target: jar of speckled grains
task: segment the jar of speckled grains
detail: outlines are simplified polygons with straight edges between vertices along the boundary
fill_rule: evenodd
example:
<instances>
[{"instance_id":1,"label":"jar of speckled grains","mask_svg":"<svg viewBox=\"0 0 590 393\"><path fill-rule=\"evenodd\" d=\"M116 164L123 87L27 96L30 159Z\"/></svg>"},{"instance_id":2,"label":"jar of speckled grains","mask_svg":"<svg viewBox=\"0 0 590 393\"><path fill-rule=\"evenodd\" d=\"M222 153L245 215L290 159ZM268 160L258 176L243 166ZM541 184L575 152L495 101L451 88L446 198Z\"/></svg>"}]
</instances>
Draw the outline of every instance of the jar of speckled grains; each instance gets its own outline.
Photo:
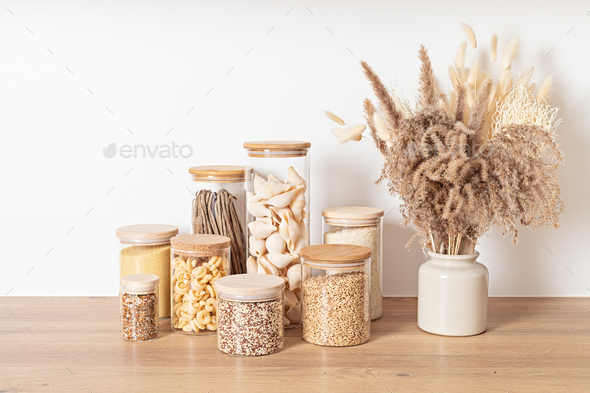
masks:
<instances>
[{"instance_id":1,"label":"jar of speckled grains","mask_svg":"<svg viewBox=\"0 0 590 393\"><path fill-rule=\"evenodd\" d=\"M158 338L159 334L159 306L158 295L159 277L152 274L134 274L121 277L121 295L122 327L123 339L129 341L150 341Z\"/></svg>"},{"instance_id":2,"label":"jar of speckled grains","mask_svg":"<svg viewBox=\"0 0 590 393\"><path fill-rule=\"evenodd\" d=\"M258 356L271 354L281 351L284 346L284 335L283 312L284 306L283 293L285 286L284 278L268 275L239 274L221 278L215 282L215 289L217 294L218 314L218 350L231 355L252 356Z\"/></svg>"},{"instance_id":3,"label":"jar of speckled grains","mask_svg":"<svg viewBox=\"0 0 590 393\"><path fill-rule=\"evenodd\" d=\"M366 247L352 245L334 244L326 244L306 247L301 250L302 278L302 338L307 342L323 346L350 346L362 344L369 340L370 334L370 298L371 250Z\"/></svg>"}]
</instances>

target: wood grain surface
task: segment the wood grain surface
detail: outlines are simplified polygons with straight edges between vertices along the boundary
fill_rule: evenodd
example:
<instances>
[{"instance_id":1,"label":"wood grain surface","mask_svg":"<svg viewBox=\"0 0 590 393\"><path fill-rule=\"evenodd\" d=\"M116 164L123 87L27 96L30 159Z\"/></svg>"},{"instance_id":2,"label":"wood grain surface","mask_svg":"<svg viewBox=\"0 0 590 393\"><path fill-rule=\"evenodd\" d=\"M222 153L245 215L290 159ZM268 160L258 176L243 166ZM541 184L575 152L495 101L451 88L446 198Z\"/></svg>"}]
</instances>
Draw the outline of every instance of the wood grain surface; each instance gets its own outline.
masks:
<instances>
[{"instance_id":1,"label":"wood grain surface","mask_svg":"<svg viewBox=\"0 0 590 393\"><path fill-rule=\"evenodd\" d=\"M232 357L216 350L216 336L191 337L170 332L169 320L162 320L160 338L152 342L134 343L122 341L117 298L33 298L1 297L0 303L0 392L193 392L198 393L237 392L460 392L590 392L590 298L490 298L489 304L488 330L481 335L461 338L436 336L421 331L416 324L416 298L385 298L382 319L372 322L372 337L367 344L348 348L325 348L302 342L299 329L288 330L285 349L278 354L255 358Z\"/></svg>"}]
</instances>

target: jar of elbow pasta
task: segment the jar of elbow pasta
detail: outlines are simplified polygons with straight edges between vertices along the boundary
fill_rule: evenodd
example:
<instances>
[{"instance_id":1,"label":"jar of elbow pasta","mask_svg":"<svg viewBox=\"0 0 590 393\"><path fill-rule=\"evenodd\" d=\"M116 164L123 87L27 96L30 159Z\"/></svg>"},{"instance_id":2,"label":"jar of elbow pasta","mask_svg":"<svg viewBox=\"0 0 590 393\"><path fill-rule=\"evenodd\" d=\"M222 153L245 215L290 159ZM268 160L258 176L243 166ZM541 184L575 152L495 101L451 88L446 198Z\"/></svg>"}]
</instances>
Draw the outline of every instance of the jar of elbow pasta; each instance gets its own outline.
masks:
<instances>
[{"instance_id":1,"label":"jar of elbow pasta","mask_svg":"<svg viewBox=\"0 0 590 393\"><path fill-rule=\"evenodd\" d=\"M202 334L213 334L217 329L217 302L214 284L219 278L226 276L230 273L230 245L231 241L228 237L217 235L194 234L192 235L181 235L171 238L171 304L172 316L171 320L172 330L176 332L195 335Z\"/></svg>"},{"instance_id":2,"label":"jar of elbow pasta","mask_svg":"<svg viewBox=\"0 0 590 393\"><path fill-rule=\"evenodd\" d=\"M285 280L280 277L269 275L238 274L219 279L215 284L218 300L218 350L231 355L256 356L266 355L278 352L284 348L284 325L283 320Z\"/></svg>"}]
</instances>

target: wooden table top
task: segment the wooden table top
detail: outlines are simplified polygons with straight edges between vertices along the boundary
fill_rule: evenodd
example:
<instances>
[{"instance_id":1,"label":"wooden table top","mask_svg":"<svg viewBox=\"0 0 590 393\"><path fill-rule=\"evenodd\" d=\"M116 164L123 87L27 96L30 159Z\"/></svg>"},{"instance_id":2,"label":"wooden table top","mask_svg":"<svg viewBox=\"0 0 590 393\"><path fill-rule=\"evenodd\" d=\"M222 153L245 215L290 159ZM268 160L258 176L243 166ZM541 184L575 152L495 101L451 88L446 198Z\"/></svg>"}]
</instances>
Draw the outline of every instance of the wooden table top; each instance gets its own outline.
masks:
<instances>
[{"instance_id":1,"label":"wooden table top","mask_svg":"<svg viewBox=\"0 0 590 393\"><path fill-rule=\"evenodd\" d=\"M216 350L216 336L190 337L170 332L169 320L162 320L160 338L152 342L136 343L122 341L117 298L33 298L1 297L0 306L0 392L193 392L198 393L239 392L392 392L590 392L590 298L489 298L488 331L478 336L458 338L437 336L423 332L416 326L416 298L385 298L383 318L372 323L372 337L367 344L349 348L325 348L302 342L299 329L288 330L285 349L277 354L255 358L231 357Z\"/></svg>"}]
</instances>

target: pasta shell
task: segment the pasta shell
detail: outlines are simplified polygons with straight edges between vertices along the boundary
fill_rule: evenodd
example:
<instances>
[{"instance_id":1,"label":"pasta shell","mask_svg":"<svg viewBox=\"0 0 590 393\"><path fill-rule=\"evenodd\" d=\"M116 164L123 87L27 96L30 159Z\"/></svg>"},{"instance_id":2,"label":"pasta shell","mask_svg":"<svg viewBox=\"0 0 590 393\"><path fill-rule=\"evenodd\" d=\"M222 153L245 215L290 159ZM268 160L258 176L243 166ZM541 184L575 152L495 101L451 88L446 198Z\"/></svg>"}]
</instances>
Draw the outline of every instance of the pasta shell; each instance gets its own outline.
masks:
<instances>
[{"instance_id":1,"label":"pasta shell","mask_svg":"<svg viewBox=\"0 0 590 393\"><path fill-rule=\"evenodd\" d=\"M298 254L300 253L302 248L306 247L308 244L308 234L307 227L304 221L302 221L298 224L299 234L299 235L296 242L294 242L293 248L289 248L290 253Z\"/></svg>"},{"instance_id":2,"label":"pasta shell","mask_svg":"<svg viewBox=\"0 0 590 393\"><path fill-rule=\"evenodd\" d=\"M261 186L265 183L266 183L266 180L258 175L256 172L254 175L253 183L254 187L254 193L257 194Z\"/></svg>"},{"instance_id":3,"label":"pasta shell","mask_svg":"<svg viewBox=\"0 0 590 393\"><path fill-rule=\"evenodd\" d=\"M295 196L293 200L289 206L292 211L294 217L297 222L301 222L303 217L303 212L306 205L305 194L305 189L301 189Z\"/></svg>"},{"instance_id":4,"label":"pasta shell","mask_svg":"<svg viewBox=\"0 0 590 393\"><path fill-rule=\"evenodd\" d=\"M279 228L279 233L283 239L286 243L289 250L295 249L295 244L298 238L300 233L300 229L298 224L290 214L284 212Z\"/></svg>"},{"instance_id":5,"label":"pasta shell","mask_svg":"<svg viewBox=\"0 0 590 393\"><path fill-rule=\"evenodd\" d=\"M264 205L260 202L248 201L247 206L248 212L252 215L256 217L270 217L271 213L269 209Z\"/></svg>"},{"instance_id":6,"label":"pasta shell","mask_svg":"<svg viewBox=\"0 0 590 393\"><path fill-rule=\"evenodd\" d=\"M257 221L272 225L273 223L271 217L257 217L256 216L255 221Z\"/></svg>"},{"instance_id":7,"label":"pasta shell","mask_svg":"<svg viewBox=\"0 0 590 393\"><path fill-rule=\"evenodd\" d=\"M284 253L286 248L286 243L277 231L273 232L266 240L266 248L269 253L280 254Z\"/></svg>"},{"instance_id":8,"label":"pasta shell","mask_svg":"<svg viewBox=\"0 0 590 393\"><path fill-rule=\"evenodd\" d=\"M286 288L284 292L285 296L284 297L286 311L290 309L298 303L298 300L296 295ZM287 318L288 316L290 314L287 314Z\"/></svg>"},{"instance_id":9,"label":"pasta shell","mask_svg":"<svg viewBox=\"0 0 590 393\"><path fill-rule=\"evenodd\" d=\"M258 258L258 274L267 274L272 275L279 276L279 273L276 267L267 259L267 255L263 255Z\"/></svg>"},{"instance_id":10,"label":"pasta shell","mask_svg":"<svg viewBox=\"0 0 590 393\"><path fill-rule=\"evenodd\" d=\"M271 174L268 175L268 180L271 181L278 181L276 182L285 183L282 180L275 176Z\"/></svg>"},{"instance_id":11,"label":"pasta shell","mask_svg":"<svg viewBox=\"0 0 590 393\"><path fill-rule=\"evenodd\" d=\"M287 207L293 200L295 196L298 191L297 189L292 189L292 190L279 194L262 203L265 205L268 205L281 208Z\"/></svg>"},{"instance_id":12,"label":"pasta shell","mask_svg":"<svg viewBox=\"0 0 590 393\"><path fill-rule=\"evenodd\" d=\"M274 265L278 269L283 269L293 262L298 259L298 255L290 254L278 254L274 253L265 255L263 256Z\"/></svg>"},{"instance_id":13,"label":"pasta shell","mask_svg":"<svg viewBox=\"0 0 590 393\"><path fill-rule=\"evenodd\" d=\"M291 165L288 169L288 178L287 183L293 185L298 185L302 183L305 183L305 181L295 170Z\"/></svg>"},{"instance_id":14,"label":"pasta shell","mask_svg":"<svg viewBox=\"0 0 590 393\"><path fill-rule=\"evenodd\" d=\"M287 310L286 318L288 318L291 323L299 323L301 320L301 303L300 303Z\"/></svg>"},{"instance_id":15,"label":"pasta shell","mask_svg":"<svg viewBox=\"0 0 590 393\"><path fill-rule=\"evenodd\" d=\"M250 193L252 192L247 192L247 201L250 202L258 202L262 200L262 197L256 194Z\"/></svg>"},{"instance_id":16,"label":"pasta shell","mask_svg":"<svg viewBox=\"0 0 590 393\"><path fill-rule=\"evenodd\" d=\"M253 257L249 257L247 261L247 274L257 274L258 267L258 263L256 261Z\"/></svg>"},{"instance_id":17,"label":"pasta shell","mask_svg":"<svg viewBox=\"0 0 590 393\"><path fill-rule=\"evenodd\" d=\"M266 253L265 240L263 239L259 239L253 236L249 236L249 251L252 256L258 257Z\"/></svg>"},{"instance_id":18,"label":"pasta shell","mask_svg":"<svg viewBox=\"0 0 590 393\"><path fill-rule=\"evenodd\" d=\"M292 215L292 210L288 207L282 208L278 208L273 206L269 206L268 208L271 213L271 217L273 225L274 224L279 225L282 220L282 216L284 212L288 212L287 213Z\"/></svg>"},{"instance_id":19,"label":"pasta shell","mask_svg":"<svg viewBox=\"0 0 590 393\"><path fill-rule=\"evenodd\" d=\"M288 283L289 285L289 289L292 290L300 289L301 285L301 265L297 264L290 267L287 272Z\"/></svg>"},{"instance_id":20,"label":"pasta shell","mask_svg":"<svg viewBox=\"0 0 590 393\"><path fill-rule=\"evenodd\" d=\"M255 238L262 239L266 239L270 234L276 230L275 226L262 221L255 221L248 224L251 233Z\"/></svg>"},{"instance_id":21,"label":"pasta shell","mask_svg":"<svg viewBox=\"0 0 590 393\"><path fill-rule=\"evenodd\" d=\"M262 185L257 195L258 195L264 199L270 199L276 196L286 192L293 188L291 185L276 181L269 181Z\"/></svg>"}]
</instances>

